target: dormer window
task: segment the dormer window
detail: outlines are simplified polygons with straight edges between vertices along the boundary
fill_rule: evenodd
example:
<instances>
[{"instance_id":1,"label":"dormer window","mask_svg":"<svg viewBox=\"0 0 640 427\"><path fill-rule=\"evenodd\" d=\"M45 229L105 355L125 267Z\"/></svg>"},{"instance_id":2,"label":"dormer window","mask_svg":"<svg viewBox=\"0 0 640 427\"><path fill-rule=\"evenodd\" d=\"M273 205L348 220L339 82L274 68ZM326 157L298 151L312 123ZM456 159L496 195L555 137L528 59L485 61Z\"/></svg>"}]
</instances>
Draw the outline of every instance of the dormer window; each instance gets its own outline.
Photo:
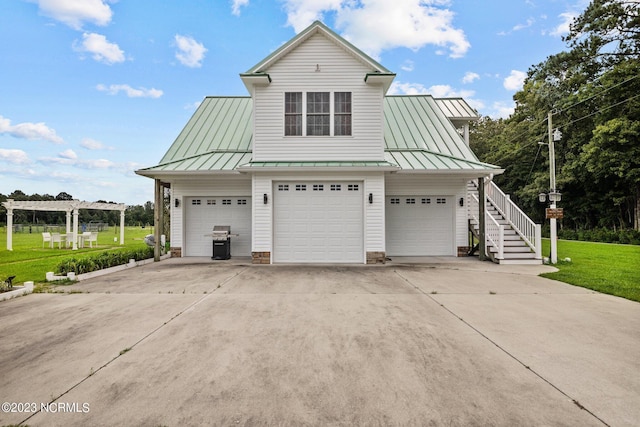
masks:
<instances>
[{"instance_id":1,"label":"dormer window","mask_svg":"<svg viewBox=\"0 0 640 427\"><path fill-rule=\"evenodd\" d=\"M284 132L285 136L352 136L352 99L351 92L285 92L284 101L285 105Z\"/></svg>"}]
</instances>

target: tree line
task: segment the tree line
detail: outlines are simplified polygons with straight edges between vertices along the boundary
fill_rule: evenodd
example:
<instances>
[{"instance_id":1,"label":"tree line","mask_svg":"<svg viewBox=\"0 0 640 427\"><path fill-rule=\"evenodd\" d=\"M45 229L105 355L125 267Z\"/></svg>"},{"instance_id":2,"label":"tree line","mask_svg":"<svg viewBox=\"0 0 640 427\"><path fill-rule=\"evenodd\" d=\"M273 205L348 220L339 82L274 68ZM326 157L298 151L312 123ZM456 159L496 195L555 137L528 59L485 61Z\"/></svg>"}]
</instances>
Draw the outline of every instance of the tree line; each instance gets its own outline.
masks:
<instances>
[{"instance_id":1,"label":"tree line","mask_svg":"<svg viewBox=\"0 0 640 427\"><path fill-rule=\"evenodd\" d=\"M555 145L557 188L563 195L559 206L565 208L561 226L573 230L588 230L598 228L640 230L640 1L594 0L571 24L569 34L565 36L566 50L550 56L544 61L530 68L522 90L513 95L516 105L514 113L508 119L494 119L483 117L473 125L470 134L470 143L480 160L504 167L505 173L495 177L496 183L537 222L544 222L544 205L538 201L538 193L549 193L548 116L551 111L553 128L561 131L562 137Z\"/></svg>"},{"instance_id":2,"label":"tree line","mask_svg":"<svg viewBox=\"0 0 640 427\"><path fill-rule=\"evenodd\" d=\"M49 225L62 224L66 224L66 212L42 211L14 210L13 224L44 224ZM125 213L125 226L149 226L154 224L154 204L148 200L144 205L127 206ZM107 211L88 209L79 209L78 221L82 223L99 222L111 225L120 225L120 211ZM9 195L0 194L0 203L12 199L16 201L69 201L74 199L71 195L65 192L61 192L56 196L45 194L41 195L37 194L28 195L18 189ZM6 208L0 204L0 217L2 222L6 223ZM108 203L114 203L101 200L95 202Z\"/></svg>"}]
</instances>

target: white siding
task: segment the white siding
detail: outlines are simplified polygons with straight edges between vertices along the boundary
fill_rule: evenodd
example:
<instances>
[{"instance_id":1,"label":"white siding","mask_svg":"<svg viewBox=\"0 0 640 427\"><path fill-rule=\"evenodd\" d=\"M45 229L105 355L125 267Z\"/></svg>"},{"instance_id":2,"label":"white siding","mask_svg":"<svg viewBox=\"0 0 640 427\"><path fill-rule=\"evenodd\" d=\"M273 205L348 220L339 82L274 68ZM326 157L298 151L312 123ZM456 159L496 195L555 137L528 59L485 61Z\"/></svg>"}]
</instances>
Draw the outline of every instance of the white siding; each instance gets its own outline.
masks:
<instances>
[{"instance_id":1,"label":"white siding","mask_svg":"<svg viewBox=\"0 0 640 427\"><path fill-rule=\"evenodd\" d=\"M195 180L183 180L171 182L171 188L172 198L181 200L180 207L176 208L175 203L171 202L171 235L170 237L171 247L179 247L183 248L185 227L184 226L184 213L186 197L212 196L251 196L251 182L250 177L208 177Z\"/></svg>"},{"instance_id":2,"label":"white siding","mask_svg":"<svg viewBox=\"0 0 640 427\"><path fill-rule=\"evenodd\" d=\"M310 38L267 70L272 80L268 86L256 87L253 94L254 106L254 127L253 155L254 161L295 160L309 161L318 160L383 160L383 95L381 86L367 85L364 81L365 75L372 70L321 34L316 34ZM318 91L330 92L343 91L352 92L352 136L328 137L312 136L284 137L284 92L298 92Z\"/></svg>"},{"instance_id":3,"label":"white siding","mask_svg":"<svg viewBox=\"0 0 640 427\"><path fill-rule=\"evenodd\" d=\"M454 224L455 242L455 246L468 246L468 231L466 197L466 185L467 179L461 178L452 178L433 176L424 176L409 174L404 175L400 174L396 174L387 176L386 185L386 196L419 195L431 195L450 196L454 198L455 219ZM465 206L460 207L458 202L460 198L465 198Z\"/></svg>"},{"instance_id":4,"label":"white siding","mask_svg":"<svg viewBox=\"0 0 640 427\"><path fill-rule=\"evenodd\" d=\"M252 250L256 252L273 252L273 203L274 197L272 193L274 182L310 181L317 182L336 182L347 181L351 182L358 181L363 183L364 187L363 197L364 225L364 248L363 259L368 251L384 251L385 220L384 215L384 173L340 173L274 173L256 174L253 179L253 226L252 235L253 241ZM373 204L369 204L368 199L369 192L373 194ZM264 206L263 199L264 194L268 194L268 204Z\"/></svg>"}]
</instances>

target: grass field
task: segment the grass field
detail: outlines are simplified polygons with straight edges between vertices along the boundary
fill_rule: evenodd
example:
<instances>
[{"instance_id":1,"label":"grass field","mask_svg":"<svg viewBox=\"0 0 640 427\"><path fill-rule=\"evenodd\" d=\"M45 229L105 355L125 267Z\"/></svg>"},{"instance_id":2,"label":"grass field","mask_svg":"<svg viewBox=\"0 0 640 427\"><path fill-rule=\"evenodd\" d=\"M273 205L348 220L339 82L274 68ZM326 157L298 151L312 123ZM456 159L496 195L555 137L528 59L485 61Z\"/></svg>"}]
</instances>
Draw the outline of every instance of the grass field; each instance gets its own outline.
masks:
<instances>
[{"instance_id":1,"label":"grass field","mask_svg":"<svg viewBox=\"0 0 640 427\"><path fill-rule=\"evenodd\" d=\"M62 261L71 257L79 257L86 254L109 250L114 250L123 248L133 249L147 246L143 240L146 235L154 233L151 228L125 227L124 245L119 245L120 233L119 227L109 227L106 231L98 233L98 244L91 248L86 247L78 250L64 249L58 249L57 245L52 249L47 245L43 248L41 233L13 233L13 251L7 251L6 246L6 227L1 227L0 232L0 280L4 280L10 276L17 276L13 284L20 284L26 281L44 282L47 271L55 272L56 266Z\"/></svg>"},{"instance_id":2,"label":"grass field","mask_svg":"<svg viewBox=\"0 0 640 427\"><path fill-rule=\"evenodd\" d=\"M640 246L562 240L558 242L558 258L559 262L556 266L560 271L541 275L544 277L595 290L600 292L618 296L640 302ZM543 255L548 257L550 243L547 238L543 242ZM566 258L571 258L571 262L562 262Z\"/></svg>"}]
</instances>

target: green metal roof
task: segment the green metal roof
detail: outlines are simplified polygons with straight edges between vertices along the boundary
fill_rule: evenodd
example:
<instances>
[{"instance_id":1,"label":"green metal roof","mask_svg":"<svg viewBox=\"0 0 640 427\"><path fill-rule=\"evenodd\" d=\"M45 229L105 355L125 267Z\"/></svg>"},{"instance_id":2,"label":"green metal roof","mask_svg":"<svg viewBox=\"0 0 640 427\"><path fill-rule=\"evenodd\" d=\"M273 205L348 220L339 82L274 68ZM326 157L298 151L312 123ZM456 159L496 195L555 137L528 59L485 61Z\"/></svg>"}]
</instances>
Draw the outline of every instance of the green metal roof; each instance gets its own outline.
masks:
<instances>
[{"instance_id":1,"label":"green metal roof","mask_svg":"<svg viewBox=\"0 0 640 427\"><path fill-rule=\"evenodd\" d=\"M476 161L457 158L437 153L421 150L389 150L385 152L385 157L389 163L396 165L403 171L422 171L426 170L444 172L457 172L473 170L481 170L492 169L499 170L496 166Z\"/></svg>"},{"instance_id":2,"label":"green metal roof","mask_svg":"<svg viewBox=\"0 0 640 427\"><path fill-rule=\"evenodd\" d=\"M435 102L448 118L452 120L478 120L480 117L478 113L462 98L434 98Z\"/></svg>"},{"instance_id":3,"label":"green metal roof","mask_svg":"<svg viewBox=\"0 0 640 427\"><path fill-rule=\"evenodd\" d=\"M376 170L385 169L392 171L398 170L400 168L393 163L385 161L272 161L268 162L251 162L238 167L242 170L254 170L259 169L263 170L270 169L302 169L306 168L323 169L367 169L371 168Z\"/></svg>"},{"instance_id":4,"label":"green metal roof","mask_svg":"<svg viewBox=\"0 0 640 427\"><path fill-rule=\"evenodd\" d=\"M252 116L253 100L249 97L206 97L158 164L135 172L141 175L152 177L165 174L216 173L264 170L272 168L327 168L376 168L380 170L392 170L400 168L404 171L436 171L441 172L483 170L499 171L499 167L480 162L458 133L445 113L434 98L428 95L410 96L387 96L384 101L384 126L385 160L372 161L252 162L253 121Z\"/></svg>"},{"instance_id":5,"label":"green metal roof","mask_svg":"<svg viewBox=\"0 0 640 427\"><path fill-rule=\"evenodd\" d=\"M252 124L252 102L250 97L206 97L161 160L160 164L171 162L203 154L222 151L251 151L253 131Z\"/></svg>"}]
</instances>

